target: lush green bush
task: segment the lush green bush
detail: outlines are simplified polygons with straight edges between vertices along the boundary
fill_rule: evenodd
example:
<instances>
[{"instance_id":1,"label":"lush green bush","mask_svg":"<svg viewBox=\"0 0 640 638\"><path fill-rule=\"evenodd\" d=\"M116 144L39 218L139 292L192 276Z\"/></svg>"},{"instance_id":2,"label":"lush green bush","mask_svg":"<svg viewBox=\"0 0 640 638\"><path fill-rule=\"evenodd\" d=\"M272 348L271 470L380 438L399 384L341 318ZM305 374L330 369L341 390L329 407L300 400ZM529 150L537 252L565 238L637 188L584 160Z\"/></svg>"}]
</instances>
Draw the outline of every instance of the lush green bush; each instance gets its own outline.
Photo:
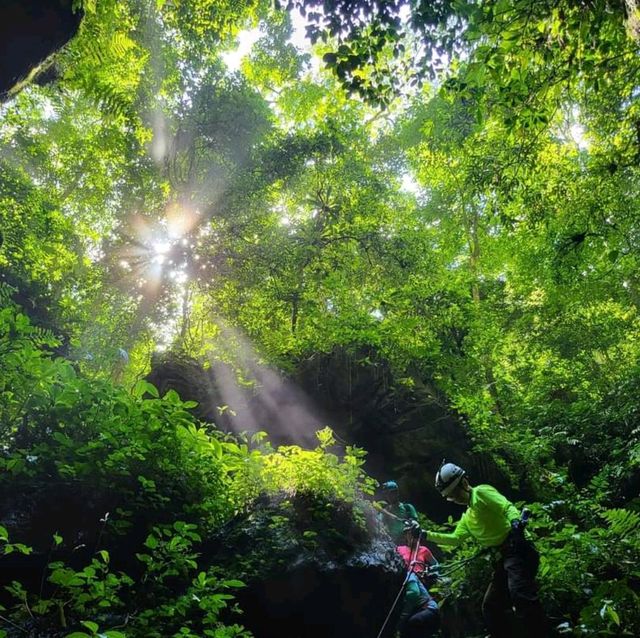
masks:
<instances>
[{"instance_id":1,"label":"lush green bush","mask_svg":"<svg viewBox=\"0 0 640 638\"><path fill-rule=\"evenodd\" d=\"M4 598L10 623L36 631L75 631L71 636L193 637L246 635L239 626L223 626L217 617L241 582L199 567L199 546L202 540L264 493L309 494L351 501L373 487L362 471L363 454L350 448L343 461L328 451L334 442L330 429L320 432L317 450L304 450L294 446L273 450L261 435L234 438L198 423L189 410L196 406L170 391L161 398L153 385L141 380L130 391L105 380L87 379L68 361L51 353L57 342L54 335L35 328L3 289L3 306L0 310L0 417L2 452L0 456L0 487L8 529L0 527L4 553L23 556L15 570L4 570L5 579L21 573L7 585Z\"/></svg>"},{"instance_id":2,"label":"lush green bush","mask_svg":"<svg viewBox=\"0 0 640 638\"><path fill-rule=\"evenodd\" d=\"M541 554L540 580L544 599L553 618L557 620L560 632L578 636L637 635L640 630L640 599L638 592L640 585L640 514L628 509L606 509L596 503L594 499L577 496L573 501L557 502L549 506L534 506L536 514L531 527L538 538L537 544Z\"/></svg>"},{"instance_id":3,"label":"lush green bush","mask_svg":"<svg viewBox=\"0 0 640 638\"><path fill-rule=\"evenodd\" d=\"M640 514L628 509L607 509L598 505L593 497L589 498L574 493L572 499L544 505L537 503L530 505L532 515L529 532L540 554L539 580L542 600L553 625L559 634L573 636L636 636L640 631L640 568ZM488 551L479 551L476 545L461 548L454 559L445 560L442 571L448 578L435 589L444 599L446 613L464 613L475 618L473 623L479 631L481 626L480 611L483 594L489 582L495 557Z\"/></svg>"}]
</instances>

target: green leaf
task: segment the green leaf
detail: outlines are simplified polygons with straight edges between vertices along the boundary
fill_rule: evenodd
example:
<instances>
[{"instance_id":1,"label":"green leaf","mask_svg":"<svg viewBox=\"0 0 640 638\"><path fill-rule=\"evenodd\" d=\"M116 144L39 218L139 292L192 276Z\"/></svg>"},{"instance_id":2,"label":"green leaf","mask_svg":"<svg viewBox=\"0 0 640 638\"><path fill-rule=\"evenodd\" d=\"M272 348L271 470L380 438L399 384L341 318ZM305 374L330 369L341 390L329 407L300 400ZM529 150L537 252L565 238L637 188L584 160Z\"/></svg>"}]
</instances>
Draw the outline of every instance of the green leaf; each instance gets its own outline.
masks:
<instances>
[{"instance_id":1,"label":"green leaf","mask_svg":"<svg viewBox=\"0 0 640 638\"><path fill-rule=\"evenodd\" d=\"M619 615L615 609L612 608L614 607L609 606L607 610L608 615L614 623L615 625L620 626L620 619Z\"/></svg>"},{"instance_id":2,"label":"green leaf","mask_svg":"<svg viewBox=\"0 0 640 638\"><path fill-rule=\"evenodd\" d=\"M146 394L148 394L155 398L159 398L159 393L157 388L152 384L143 379L137 382L134 387L132 391L133 396L137 398L141 398Z\"/></svg>"},{"instance_id":3,"label":"green leaf","mask_svg":"<svg viewBox=\"0 0 640 638\"><path fill-rule=\"evenodd\" d=\"M99 627L100 626L96 623L91 621L81 621L81 624L88 629L93 633L96 633Z\"/></svg>"},{"instance_id":4,"label":"green leaf","mask_svg":"<svg viewBox=\"0 0 640 638\"><path fill-rule=\"evenodd\" d=\"M157 548L158 544L158 542L157 538L153 535L149 535L145 541L145 546L152 550Z\"/></svg>"},{"instance_id":5,"label":"green leaf","mask_svg":"<svg viewBox=\"0 0 640 638\"><path fill-rule=\"evenodd\" d=\"M228 580L224 580L223 583L225 586L233 588L241 588L246 587L246 584L242 581L235 579L232 579Z\"/></svg>"},{"instance_id":6,"label":"green leaf","mask_svg":"<svg viewBox=\"0 0 640 638\"><path fill-rule=\"evenodd\" d=\"M182 403L179 395L174 389L169 389L163 397L163 400L172 405L179 405Z\"/></svg>"}]
</instances>

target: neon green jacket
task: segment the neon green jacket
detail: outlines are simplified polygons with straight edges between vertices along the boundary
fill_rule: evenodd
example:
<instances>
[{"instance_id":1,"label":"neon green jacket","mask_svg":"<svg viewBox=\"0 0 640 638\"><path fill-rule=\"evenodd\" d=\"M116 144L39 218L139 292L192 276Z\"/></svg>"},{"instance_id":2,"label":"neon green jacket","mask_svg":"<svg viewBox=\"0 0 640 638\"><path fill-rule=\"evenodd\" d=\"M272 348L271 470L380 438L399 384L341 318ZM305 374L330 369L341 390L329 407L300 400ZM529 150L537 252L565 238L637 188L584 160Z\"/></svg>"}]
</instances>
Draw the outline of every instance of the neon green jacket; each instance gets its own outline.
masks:
<instances>
[{"instance_id":1,"label":"neon green jacket","mask_svg":"<svg viewBox=\"0 0 640 638\"><path fill-rule=\"evenodd\" d=\"M490 547L497 546L503 543L511 529L511 521L520 517L520 513L511 502L490 485L479 485L471 489L470 503L452 533L446 533L428 532L427 539L441 545L454 547L459 545L467 539L472 539L484 547Z\"/></svg>"}]
</instances>

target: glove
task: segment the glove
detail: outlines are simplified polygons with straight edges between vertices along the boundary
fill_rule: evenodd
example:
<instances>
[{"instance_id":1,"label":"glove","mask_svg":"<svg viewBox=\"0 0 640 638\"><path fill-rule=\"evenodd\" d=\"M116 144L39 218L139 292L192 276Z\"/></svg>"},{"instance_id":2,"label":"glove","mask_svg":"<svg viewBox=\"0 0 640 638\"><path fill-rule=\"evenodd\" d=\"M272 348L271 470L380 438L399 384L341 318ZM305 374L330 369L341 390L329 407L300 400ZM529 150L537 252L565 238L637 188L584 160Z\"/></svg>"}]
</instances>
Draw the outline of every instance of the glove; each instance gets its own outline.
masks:
<instances>
[{"instance_id":1,"label":"glove","mask_svg":"<svg viewBox=\"0 0 640 638\"><path fill-rule=\"evenodd\" d=\"M414 519L412 519L405 522L405 530L411 533L412 537L417 538L421 534L421 530L419 522Z\"/></svg>"},{"instance_id":2,"label":"glove","mask_svg":"<svg viewBox=\"0 0 640 638\"><path fill-rule=\"evenodd\" d=\"M516 532L520 532L524 531L524 522L520 519L513 519L510 523L512 531Z\"/></svg>"},{"instance_id":3,"label":"glove","mask_svg":"<svg viewBox=\"0 0 640 638\"><path fill-rule=\"evenodd\" d=\"M436 584L440 578L439 569L439 564L434 566L428 566L422 574L422 579L426 587L430 587Z\"/></svg>"}]
</instances>

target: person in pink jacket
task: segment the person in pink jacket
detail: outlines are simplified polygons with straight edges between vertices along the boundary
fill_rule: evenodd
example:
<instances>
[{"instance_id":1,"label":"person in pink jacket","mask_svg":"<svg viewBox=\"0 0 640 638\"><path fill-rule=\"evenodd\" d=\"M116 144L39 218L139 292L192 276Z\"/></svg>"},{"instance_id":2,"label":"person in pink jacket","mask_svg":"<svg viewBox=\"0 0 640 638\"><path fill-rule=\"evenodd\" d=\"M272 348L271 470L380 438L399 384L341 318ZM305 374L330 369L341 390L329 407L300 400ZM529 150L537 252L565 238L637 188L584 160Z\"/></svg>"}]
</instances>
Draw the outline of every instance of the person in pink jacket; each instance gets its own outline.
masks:
<instances>
[{"instance_id":1,"label":"person in pink jacket","mask_svg":"<svg viewBox=\"0 0 640 638\"><path fill-rule=\"evenodd\" d=\"M410 573L407 577L403 598L403 602L398 627L401 638L427 638L436 634L440 624L440 615L438 605L428 591L423 581L429 567L437 567L438 563L428 548L420 543L420 528L417 521L408 521L404 528L405 532L405 544L397 546L397 551L402 557Z\"/></svg>"}]
</instances>

